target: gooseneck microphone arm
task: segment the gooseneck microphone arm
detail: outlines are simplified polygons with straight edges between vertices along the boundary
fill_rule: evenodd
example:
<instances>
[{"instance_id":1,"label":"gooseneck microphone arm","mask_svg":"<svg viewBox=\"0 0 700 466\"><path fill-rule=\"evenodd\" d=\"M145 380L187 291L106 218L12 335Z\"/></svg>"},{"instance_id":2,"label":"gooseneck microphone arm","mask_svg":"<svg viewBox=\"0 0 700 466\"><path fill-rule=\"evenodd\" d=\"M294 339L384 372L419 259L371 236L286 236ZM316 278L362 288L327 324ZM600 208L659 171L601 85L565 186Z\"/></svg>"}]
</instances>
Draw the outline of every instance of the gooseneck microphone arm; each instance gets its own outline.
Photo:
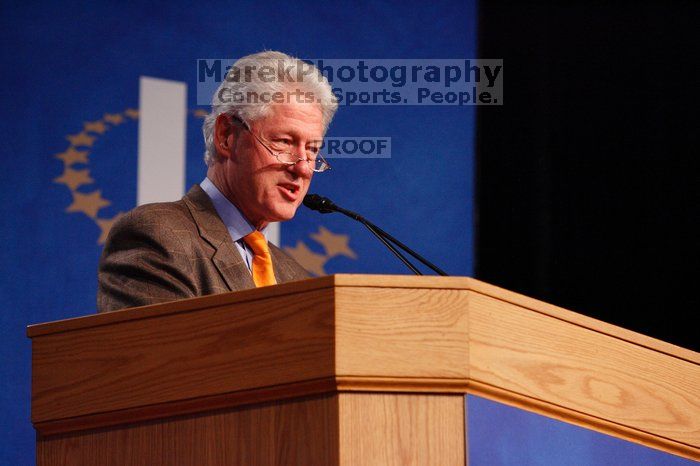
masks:
<instances>
[{"instance_id":1,"label":"gooseneck microphone arm","mask_svg":"<svg viewBox=\"0 0 700 466\"><path fill-rule=\"evenodd\" d=\"M393 243L407 253L440 275L445 276L449 276L446 272L430 262L391 235L360 215L356 213L335 205L330 199L314 194L307 194L303 202L305 206L313 210L323 213L339 212L363 224L405 264L418 276L423 274L405 258L391 243Z\"/></svg>"},{"instance_id":2,"label":"gooseneck microphone arm","mask_svg":"<svg viewBox=\"0 0 700 466\"><path fill-rule=\"evenodd\" d=\"M359 221L375 236L403 262L407 267L417 275L423 275L414 265L409 262L403 254L399 251L384 237L378 232L372 224L364 219L361 220L357 219ZM338 212L345 213L340 211Z\"/></svg>"}]
</instances>

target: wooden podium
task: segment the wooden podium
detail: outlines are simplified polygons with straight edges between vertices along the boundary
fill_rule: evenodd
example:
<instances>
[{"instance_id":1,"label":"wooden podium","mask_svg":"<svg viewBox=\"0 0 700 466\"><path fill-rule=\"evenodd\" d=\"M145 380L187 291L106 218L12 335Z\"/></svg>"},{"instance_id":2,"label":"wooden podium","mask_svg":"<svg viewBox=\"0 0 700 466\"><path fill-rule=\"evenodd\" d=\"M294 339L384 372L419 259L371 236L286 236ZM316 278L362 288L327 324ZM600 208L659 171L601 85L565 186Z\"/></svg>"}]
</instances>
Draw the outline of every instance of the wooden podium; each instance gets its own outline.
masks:
<instances>
[{"instance_id":1,"label":"wooden podium","mask_svg":"<svg viewBox=\"0 0 700 466\"><path fill-rule=\"evenodd\" d=\"M276 286L174 302L31 326L27 331L32 340L32 421L37 431L37 465L438 465L465 465L468 450L465 428L465 393L474 394L688 458L700 458L700 359L699 354L468 278L350 275L337 275Z\"/></svg>"}]
</instances>

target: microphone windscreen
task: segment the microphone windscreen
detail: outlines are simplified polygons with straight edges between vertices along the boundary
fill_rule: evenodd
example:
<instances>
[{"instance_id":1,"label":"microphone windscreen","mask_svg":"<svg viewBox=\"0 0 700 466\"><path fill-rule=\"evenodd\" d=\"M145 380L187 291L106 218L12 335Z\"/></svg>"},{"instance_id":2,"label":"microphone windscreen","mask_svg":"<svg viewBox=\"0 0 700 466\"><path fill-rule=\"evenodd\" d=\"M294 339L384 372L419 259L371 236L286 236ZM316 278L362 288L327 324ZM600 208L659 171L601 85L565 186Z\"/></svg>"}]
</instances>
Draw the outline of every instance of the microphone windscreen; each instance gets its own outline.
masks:
<instances>
[{"instance_id":1,"label":"microphone windscreen","mask_svg":"<svg viewBox=\"0 0 700 466\"><path fill-rule=\"evenodd\" d=\"M312 210L318 211L322 213L329 213L334 211L335 205L329 199L319 195L315 194L307 194L304 198L303 203L306 207Z\"/></svg>"}]
</instances>

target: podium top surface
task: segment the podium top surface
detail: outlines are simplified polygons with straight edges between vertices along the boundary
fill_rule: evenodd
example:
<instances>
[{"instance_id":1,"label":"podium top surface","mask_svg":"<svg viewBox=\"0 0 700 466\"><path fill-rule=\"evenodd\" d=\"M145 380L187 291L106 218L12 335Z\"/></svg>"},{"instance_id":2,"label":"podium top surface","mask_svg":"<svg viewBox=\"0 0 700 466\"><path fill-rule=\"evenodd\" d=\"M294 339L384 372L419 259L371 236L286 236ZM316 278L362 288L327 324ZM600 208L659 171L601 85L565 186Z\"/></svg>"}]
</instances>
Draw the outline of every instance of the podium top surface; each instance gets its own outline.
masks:
<instances>
[{"instance_id":1,"label":"podium top surface","mask_svg":"<svg viewBox=\"0 0 700 466\"><path fill-rule=\"evenodd\" d=\"M574 312L470 277L455 277L396 275L344 274L331 275L267 287L227 293L96 314L50 322L28 325L27 336L31 338L38 336L142 318L151 318L161 315L201 310L206 308L255 300L267 297L275 297L316 290L339 287L435 289L469 290L542 313L570 323L588 328L676 357L695 363L700 365L700 353Z\"/></svg>"}]
</instances>

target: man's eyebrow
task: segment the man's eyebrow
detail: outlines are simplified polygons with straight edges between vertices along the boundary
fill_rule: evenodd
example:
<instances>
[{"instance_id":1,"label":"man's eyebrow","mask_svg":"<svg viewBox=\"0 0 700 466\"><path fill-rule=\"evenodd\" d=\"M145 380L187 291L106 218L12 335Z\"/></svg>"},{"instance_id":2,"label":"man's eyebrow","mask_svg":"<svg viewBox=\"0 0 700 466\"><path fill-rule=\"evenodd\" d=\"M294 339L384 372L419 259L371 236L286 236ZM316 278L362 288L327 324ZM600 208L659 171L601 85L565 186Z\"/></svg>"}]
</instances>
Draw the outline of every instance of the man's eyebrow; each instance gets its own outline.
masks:
<instances>
[{"instance_id":1,"label":"man's eyebrow","mask_svg":"<svg viewBox=\"0 0 700 466\"><path fill-rule=\"evenodd\" d=\"M276 130L269 133L271 134L267 137L272 138L277 138L285 136L290 137L293 139L299 138L299 134L295 131L281 130ZM324 138L322 137L316 139L311 139L305 142L310 143L322 143Z\"/></svg>"}]
</instances>

